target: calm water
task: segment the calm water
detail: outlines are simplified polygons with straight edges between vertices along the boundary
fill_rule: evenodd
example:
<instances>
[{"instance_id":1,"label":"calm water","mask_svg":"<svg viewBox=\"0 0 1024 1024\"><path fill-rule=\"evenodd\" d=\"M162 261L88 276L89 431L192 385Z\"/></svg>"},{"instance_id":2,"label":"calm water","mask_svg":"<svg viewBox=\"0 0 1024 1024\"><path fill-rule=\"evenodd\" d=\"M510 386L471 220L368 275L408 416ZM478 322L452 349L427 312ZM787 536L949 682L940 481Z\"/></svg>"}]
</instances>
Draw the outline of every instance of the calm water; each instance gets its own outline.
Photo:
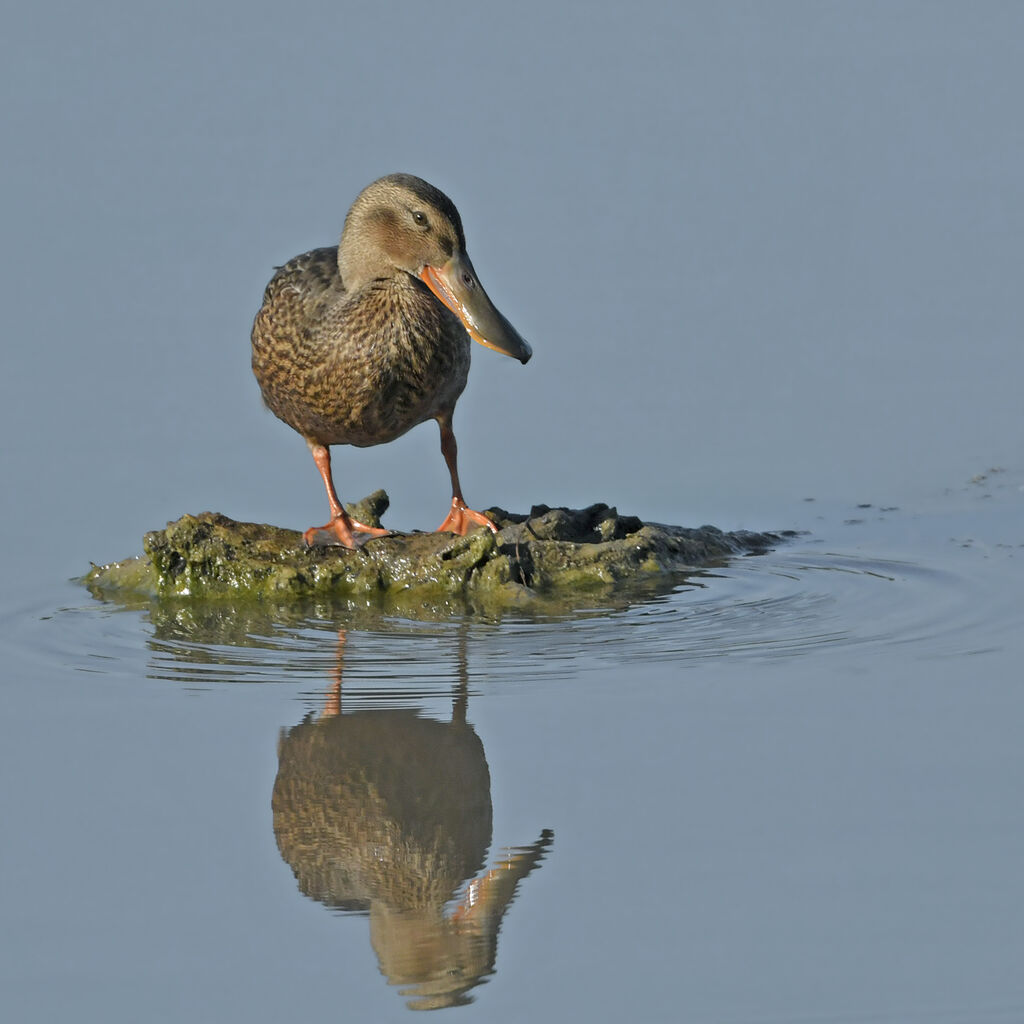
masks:
<instances>
[{"instance_id":1,"label":"calm water","mask_svg":"<svg viewBox=\"0 0 1024 1024\"><path fill-rule=\"evenodd\" d=\"M1024 422L1024 252L1024 6L939 3L532 4L446 9L329 3L143 6L113 0L97 7L25 4L7 13L0 42L3 371L0 375L0 822L0 1019L22 1022L409 1020L410 1007L469 1021L1006 1022L1023 1020ZM273 265L337 237L349 201L372 178L398 169L421 174L453 196L487 292L535 348L528 368L480 349L455 419L466 498L481 507L606 503L653 521L803 531L791 544L637 594L583 598L572 616L412 621L343 604L249 608L182 603L123 609L98 603L68 578L139 550L142 532L203 508L302 529L325 518L321 487L301 440L262 409L248 367L248 328ZM395 528L432 527L448 506L436 431L425 426L383 449L335 452L336 479L346 500L386 486Z\"/></svg>"},{"instance_id":2,"label":"calm water","mask_svg":"<svg viewBox=\"0 0 1024 1024\"><path fill-rule=\"evenodd\" d=\"M389 1019L415 1009L470 1004L487 1019L799 1020L1019 1020L1023 1014L1020 864L1024 850L1020 755L1024 480L1006 473L911 509L794 510L813 531L766 556L738 560L627 607L592 607L563 620L413 622L345 608L216 609L188 604L122 611L68 588L63 606L7 609L3 622L9 673L2 737L5 822L5 1002L16 1019L191 1019L321 1017L357 1008L360 1018Z\"/></svg>"}]
</instances>

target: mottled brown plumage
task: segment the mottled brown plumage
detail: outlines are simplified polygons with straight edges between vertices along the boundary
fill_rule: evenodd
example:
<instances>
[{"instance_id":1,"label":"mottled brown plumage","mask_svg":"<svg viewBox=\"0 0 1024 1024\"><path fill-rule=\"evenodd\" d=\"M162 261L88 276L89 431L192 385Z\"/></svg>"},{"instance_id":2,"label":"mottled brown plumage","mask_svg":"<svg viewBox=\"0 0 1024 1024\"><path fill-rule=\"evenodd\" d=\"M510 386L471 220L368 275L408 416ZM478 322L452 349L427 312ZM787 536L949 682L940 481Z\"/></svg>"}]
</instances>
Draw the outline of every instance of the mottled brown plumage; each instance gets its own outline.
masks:
<instances>
[{"instance_id":1,"label":"mottled brown plumage","mask_svg":"<svg viewBox=\"0 0 1024 1024\"><path fill-rule=\"evenodd\" d=\"M390 175L371 184L358 197L349 211L339 247L316 249L295 258L279 269L268 285L252 331L252 366L268 408L307 440L327 490L332 518L323 529L350 548L361 542L357 534L379 535L386 532L351 521L341 506L331 480L329 445L348 444L363 447L389 442L430 418L440 423L442 450L450 471L453 493L451 512L438 529L464 533L472 523L495 528L485 516L465 507L458 479L451 415L468 379L471 339L527 362L531 350L488 299L468 258L460 216L448 197L424 181L409 175ZM311 544L318 531L310 529L305 538Z\"/></svg>"}]
</instances>

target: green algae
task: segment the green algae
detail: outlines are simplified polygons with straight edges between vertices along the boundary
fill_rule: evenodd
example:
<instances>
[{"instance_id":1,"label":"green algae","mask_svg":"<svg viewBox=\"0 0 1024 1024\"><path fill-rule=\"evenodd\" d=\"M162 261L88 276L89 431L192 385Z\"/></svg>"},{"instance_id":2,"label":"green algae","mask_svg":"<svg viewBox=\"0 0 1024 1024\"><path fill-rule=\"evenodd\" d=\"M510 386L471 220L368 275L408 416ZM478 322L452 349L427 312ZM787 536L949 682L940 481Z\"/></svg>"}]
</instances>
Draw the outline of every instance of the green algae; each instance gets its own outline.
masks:
<instances>
[{"instance_id":1,"label":"green algae","mask_svg":"<svg viewBox=\"0 0 1024 1024\"><path fill-rule=\"evenodd\" d=\"M419 617L449 614L456 607L492 612L516 608L563 610L604 593L655 583L674 583L682 573L721 564L732 556L765 552L783 539L784 533L724 532L712 526L688 528L643 522L601 502L580 510L536 505L527 516L495 508L487 510L500 532L478 529L464 536L430 533L399 534L370 540L354 551L336 546L305 547L301 533L265 524L238 522L218 513L188 514L143 538L144 555L93 568L82 581L96 598L127 604L179 598L281 603L322 600L380 607ZM348 509L364 523L377 526L389 500L380 490Z\"/></svg>"}]
</instances>

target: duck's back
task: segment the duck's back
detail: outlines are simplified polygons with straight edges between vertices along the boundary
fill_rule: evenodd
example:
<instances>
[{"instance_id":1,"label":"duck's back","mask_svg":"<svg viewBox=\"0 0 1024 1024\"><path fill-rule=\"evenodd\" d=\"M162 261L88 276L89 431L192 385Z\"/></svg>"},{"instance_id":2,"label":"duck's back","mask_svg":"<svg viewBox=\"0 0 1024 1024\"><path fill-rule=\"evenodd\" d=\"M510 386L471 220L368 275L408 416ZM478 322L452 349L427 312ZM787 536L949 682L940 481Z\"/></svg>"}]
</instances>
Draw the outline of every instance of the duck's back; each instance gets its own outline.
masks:
<instances>
[{"instance_id":1,"label":"duck's back","mask_svg":"<svg viewBox=\"0 0 1024 1024\"><path fill-rule=\"evenodd\" d=\"M465 385L469 367L469 339L460 323L408 274L373 282L356 294L347 293L338 268L336 248L319 248L296 257L279 269L268 285L252 331L252 366L268 408L307 439L325 445L345 443L364 446L388 442L447 407L452 407Z\"/></svg>"}]
</instances>

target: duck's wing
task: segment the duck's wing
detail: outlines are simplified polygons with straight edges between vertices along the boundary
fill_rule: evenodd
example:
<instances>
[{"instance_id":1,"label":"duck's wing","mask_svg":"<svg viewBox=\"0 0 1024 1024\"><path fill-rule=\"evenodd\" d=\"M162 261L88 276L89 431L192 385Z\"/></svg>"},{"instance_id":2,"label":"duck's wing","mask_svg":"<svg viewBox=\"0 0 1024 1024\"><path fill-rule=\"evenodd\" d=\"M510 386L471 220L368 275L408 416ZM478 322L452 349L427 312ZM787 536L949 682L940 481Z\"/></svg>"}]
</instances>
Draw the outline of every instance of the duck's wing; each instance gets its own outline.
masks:
<instances>
[{"instance_id":1,"label":"duck's wing","mask_svg":"<svg viewBox=\"0 0 1024 1024\"><path fill-rule=\"evenodd\" d=\"M337 265L337 248L321 248L297 256L278 269L266 288L263 303L255 318L252 331L252 367L267 406L279 417L307 438L317 435L323 424L309 405L323 390L324 342L324 323L327 312L344 300L345 292Z\"/></svg>"},{"instance_id":2,"label":"duck's wing","mask_svg":"<svg viewBox=\"0 0 1024 1024\"><path fill-rule=\"evenodd\" d=\"M326 309L345 294L337 262L337 247L317 248L296 257L277 270L265 289L263 304L257 319L258 326L261 319L264 329L289 330L302 329L321 320Z\"/></svg>"}]
</instances>

